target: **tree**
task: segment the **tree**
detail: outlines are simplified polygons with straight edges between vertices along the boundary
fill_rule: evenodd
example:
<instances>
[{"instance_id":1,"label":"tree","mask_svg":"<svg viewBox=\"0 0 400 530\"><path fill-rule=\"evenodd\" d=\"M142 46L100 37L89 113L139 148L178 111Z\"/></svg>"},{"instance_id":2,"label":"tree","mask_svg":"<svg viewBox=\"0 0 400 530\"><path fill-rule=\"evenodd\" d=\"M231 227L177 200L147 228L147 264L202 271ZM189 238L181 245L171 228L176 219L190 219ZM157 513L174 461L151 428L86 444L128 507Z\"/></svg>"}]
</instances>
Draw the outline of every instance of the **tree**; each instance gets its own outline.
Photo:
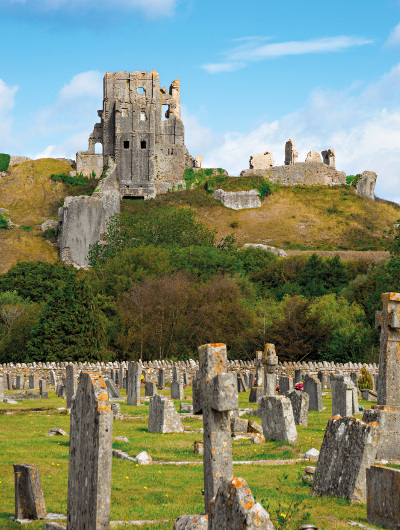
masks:
<instances>
[{"instance_id":1,"label":"tree","mask_svg":"<svg viewBox=\"0 0 400 530\"><path fill-rule=\"evenodd\" d=\"M91 288L85 279L78 279L68 283L57 289L44 307L43 313L37 325L33 327L30 341L27 348L27 354L30 361L84 361L98 359L99 353L106 346L106 320L98 305L97 300L93 293Z\"/></svg>"}]
</instances>

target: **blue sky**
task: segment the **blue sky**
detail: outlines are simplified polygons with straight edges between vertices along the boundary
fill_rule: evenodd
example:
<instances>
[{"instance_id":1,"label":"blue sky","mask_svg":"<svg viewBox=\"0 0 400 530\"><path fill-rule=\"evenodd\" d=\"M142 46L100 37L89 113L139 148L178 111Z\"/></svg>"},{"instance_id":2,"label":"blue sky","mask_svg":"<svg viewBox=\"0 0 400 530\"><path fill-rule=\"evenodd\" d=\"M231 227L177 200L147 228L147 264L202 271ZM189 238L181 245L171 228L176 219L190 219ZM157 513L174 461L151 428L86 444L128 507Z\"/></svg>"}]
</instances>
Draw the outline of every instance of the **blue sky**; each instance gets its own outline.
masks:
<instances>
[{"instance_id":1,"label":"blue sky","mask_svg":"<svg viewBox=\"0 0 400 530\"><path fill-rule=\"evenodd\" d=\"M77 150L85 150L102 101L102 77L106 71L158 70L162 86L168 86L177 76L181 82L181 98L187 145L192 155L203 154L204 165L223 167L235 175L247 166L251 154L271 150L278 165L283 163L285 140L293 138L302 161L310 150L335 149L337 168L353 174L369 169L378 172L377 196L400 202L400 0L337 0L333 2L288 0L284 3L268 0L235 1L212 0L0 0L0 152L30 156L73 156Z\"/></svg>"}]
</instances>

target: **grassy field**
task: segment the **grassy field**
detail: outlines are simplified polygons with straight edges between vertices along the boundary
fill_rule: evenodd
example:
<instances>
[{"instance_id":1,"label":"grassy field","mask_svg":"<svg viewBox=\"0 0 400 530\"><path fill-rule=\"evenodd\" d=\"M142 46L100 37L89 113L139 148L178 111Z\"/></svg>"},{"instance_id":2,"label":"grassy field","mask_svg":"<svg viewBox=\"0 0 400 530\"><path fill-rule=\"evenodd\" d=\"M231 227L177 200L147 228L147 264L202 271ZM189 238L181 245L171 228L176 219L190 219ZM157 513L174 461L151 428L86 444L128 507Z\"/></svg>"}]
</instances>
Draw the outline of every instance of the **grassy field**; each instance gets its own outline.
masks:
<instances>
[{"instance_id":1,"label":"grassy field","mask_svg":"<svg viewBox=\"0 0 400 530\"><path fill-rule=\"evenodd\" d=\"M20 528L8 519L14 513L14 481L12 464L22 462L38 466L48 512L66 513L68 470L68 437L45 437L51 427L63 428L69 434L69 415L56 409L65 406L65 401L50 392L48 400L23 401L17 405L0 404L0 445L1 449L0 468L0 529ZM148 466L139 466L131 462L113 459L112 468L112 491L111 520L169 520L169 523L149 525L140 528L171 529L175 520L182 514L199 513L204 512L202 491L203 487L203 465L182 465L160 464ZM234 473L247 481L256 499L268 509L276 528L295 529L306 514L310 514L309 520L317 525L319 529L347 529L349 520L367 524L365 504L353 505L342 499L309 497L309 486L302 485L301 477L307 461L295 464L287 465L234 464ZM126 435L130 443L114 442L112 447L124 450L133 456L145 449L156 462L195 461L201 462L201 457L193 454L193 443L202 439L202 433L172 434L156 434L147 432L148 403L136 407L121 404L122 413L130 419L114 420L113 438ZM313 447L320 448L331 409L331 397L329 393L323 398L326 409L322 412L309 412L309 427L297 427L299 442L295 447L286 443L270 441L260 445L253 444L248 440L233 441L233 457L234 461L293 459ZM277 524L277 513L285 513L294 499L302 502L285 526ZM198 419L183 418L185 430L199 430L203 423ZM249 393L241 393L239 405L242 409L256 406L248 403ZM30 524L31 529L43 528L43 522ZM370 406L370 402L359 402L365 406ZM191 392L187 391L185 395L190 396Z\"/></svg>"}]
</instances>

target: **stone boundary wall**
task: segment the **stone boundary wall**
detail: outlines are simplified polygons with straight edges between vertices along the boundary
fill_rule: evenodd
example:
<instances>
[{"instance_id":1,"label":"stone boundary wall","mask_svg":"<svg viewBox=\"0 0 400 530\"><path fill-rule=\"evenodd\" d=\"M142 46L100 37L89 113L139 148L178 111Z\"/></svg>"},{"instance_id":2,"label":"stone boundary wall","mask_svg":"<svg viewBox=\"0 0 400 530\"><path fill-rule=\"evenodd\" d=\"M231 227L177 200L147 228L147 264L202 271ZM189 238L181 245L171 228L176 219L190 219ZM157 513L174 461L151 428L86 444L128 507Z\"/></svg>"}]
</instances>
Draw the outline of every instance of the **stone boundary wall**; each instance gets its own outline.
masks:
<instances>
[{"instance_id":1,"label":"stone boundary wall","mask_svg":"<svg viewBox=\"0 0 400 530\"><path fill-rule=\"evenodd\" d=\"M118 370L121 364L127 369L128 363L111 362L109 363L54 363L0 364L0 376L8 373L13 377L22 373L26 378L30 375L36 373L39 379L44 379L49 382L50 378L49 371L53 370L58 378L65 377L66 365L75 364L77 370L86 372L93 371L99 372L104 378L110 378L111 370ZM348 363L308 362L299 363L280 363L276 372L277 376L289 376L294 378L295 370L299 369L303 370L303 379L306 374L315 377L319 371L326 374L338 372L349 376L354 371L358 378L361 374L361 367L365 366L372 376L373 381L379 370L379 365L375 364ZM190 360L177 362L169 361L151 361L142 363L142 372L146 381L157 382L158 370L162 367L165 371L165 381L170 383L173 379L172 374L173 368L177 368L181 374L185 371L190 383L199 369L199 361ZM255 361L228 361L228 371L240 374L247 372L256 374Z\"/></svg>"}]
</instances>

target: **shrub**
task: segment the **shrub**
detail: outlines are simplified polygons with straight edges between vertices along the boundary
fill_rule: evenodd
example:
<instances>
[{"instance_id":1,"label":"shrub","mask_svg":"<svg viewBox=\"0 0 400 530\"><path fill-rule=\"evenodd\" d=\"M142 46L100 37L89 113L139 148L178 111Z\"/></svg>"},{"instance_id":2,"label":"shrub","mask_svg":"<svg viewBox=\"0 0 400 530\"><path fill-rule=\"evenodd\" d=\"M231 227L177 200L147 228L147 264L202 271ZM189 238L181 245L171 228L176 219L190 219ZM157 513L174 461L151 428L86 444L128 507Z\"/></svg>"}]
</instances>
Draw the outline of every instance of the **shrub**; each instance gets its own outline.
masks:
<instances>
[{"instance_id":1,"label":"shrub","mask_svg":"<svg viewBox=\"0 0 400 530\"><path fill-rule=\"evenodd\" d=\"M360 390L367 389L373 390L373 383L371 375L367 369L363 366L361 369L361 374L362 374L358 380L358 387Z\"/></svg>"},{"instance_id":2,"label":"shrub","mask_svg":"<svg viewBox=\"0 0 400 530\"><path fill-rule=\"evenodd\" d=\"M4 215L0 214L0 229L7 229L8 227L8 221L6 217Z\"/></svg>"},{"instance_id":3,"label":"shrub","mask_svg":"<svg viewBox=\"0 0 400 530\"><path fill-rule=\"evenodd\" d=\"M94 191L97 186L99 181L94 177L96 177L94 171L90 177L85 177L81 174L77 174L76 176L72 176L68 174L52 174L51 179L56 182L59 181L63 182L67 187L69 194L74 195L79 194L84 194L91 195Z\"/></svg>"},{"instance_id":4,"label":"shrub","mask_svg":"<svg viewBox=\"0 0 400 530\"><path fill-rule=\"evenodd\" d=\"M9 167L10 159L10 155L8 154L0 153L0 171L3 172L7 171Z\"/></svg>"}]
</instances>

